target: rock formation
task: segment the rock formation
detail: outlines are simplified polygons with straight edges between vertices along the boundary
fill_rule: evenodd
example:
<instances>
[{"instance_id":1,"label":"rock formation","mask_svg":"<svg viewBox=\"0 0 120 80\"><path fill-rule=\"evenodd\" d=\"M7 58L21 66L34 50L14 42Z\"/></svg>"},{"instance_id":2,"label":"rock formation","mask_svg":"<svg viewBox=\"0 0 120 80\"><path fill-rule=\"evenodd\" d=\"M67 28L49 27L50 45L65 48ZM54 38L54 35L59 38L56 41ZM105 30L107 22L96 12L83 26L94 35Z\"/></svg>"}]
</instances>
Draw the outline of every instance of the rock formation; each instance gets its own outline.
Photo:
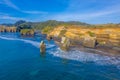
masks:
<instances>
[{"instance_id":1,"label":"rock formation","mask_svg":"<svg viewBox=\"0 0 120 80\"><path fill-rule=\"evenodd\" d=\"M40 51L41 53L45 53L46 51L46 46L44 42L42 41L41 40L40 47Z\"/></svg>"},{"instance_id":2,"label":"rock formation","mask_svg":"<svg viewBox=\"0 0 120 80\"><path fill-rule=\"evenodd\" d=\"M91 48L95 48L96 46L96 38L94 37L85 37L83 41L83 46Z\"/></svg>"},{"instance_id":3,"label":"rock formation","mask_svg":"<svg viewBox=\"0 0 120 80\"><path fill-rule=\"evenodd\" d=\"M33 29L22 29L20 32L21 35L24 36L34 36L34 32L35 33Z\"/></svg>"},{"instance_id":4,"label":"rock formation","mask_svg":"<svg viewBox=\"0 0 120 80\"><path fill-rule=\"evenodd\" d=\"M17 28L16 27L12 27L0 26L0 32L16 32L17 30Z\"/></svg>"},{"instance_id":5,"label":"rock formation","mask_svg":"<svg viewBox=\"0 0 120 80\"><path fill-rule=\"evenodd\" d=\"M108 27L110 26L104 27L94 27L96 28L88 27L84 27L78 26L72 25L74 26L63 27L65 26L59 26L53 29L53 31L48 35L52 35L54 37L60 37L64 36L70 39L71 41L72 39L72 44L78 44L78 43L87 47L92 47L92 48L96 45L93 45L97 43L95 43L96 41L99 45L100 46L106 46L111 47L109 46L114 47L120 47L120 27ZM61 31L62 33L64 29L64 34L61 35ZM92 38L96 37L95 38L95 39ZM91 44L88 43L92 42L91 43ZM90 44L89 45L89 46L86 45Z\"/></svg>"},{"instance_id":6,"label":"rock formation","mask_svg":"<svg viewBox=\"0 0 120 80\"><path fill-rule=\"evenodd\" d=\"M68 51L70 47L70 40L68 38L64 37L62 37L61 41L60 48L65 51Z\"/></svg>"}]
</instances>

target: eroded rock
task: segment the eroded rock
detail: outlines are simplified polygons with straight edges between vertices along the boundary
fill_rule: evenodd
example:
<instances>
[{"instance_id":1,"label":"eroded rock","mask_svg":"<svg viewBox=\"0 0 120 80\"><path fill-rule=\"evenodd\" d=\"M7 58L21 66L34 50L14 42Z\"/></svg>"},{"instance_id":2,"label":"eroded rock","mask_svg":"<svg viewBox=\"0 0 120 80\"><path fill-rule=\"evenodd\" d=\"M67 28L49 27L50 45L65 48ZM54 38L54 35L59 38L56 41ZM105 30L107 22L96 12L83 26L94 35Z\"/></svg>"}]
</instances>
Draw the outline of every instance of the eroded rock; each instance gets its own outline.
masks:
<instances>
[{"instance_id":1,"label":"eroded rock","mask_svg":"<svg viewBox=\"0 0 120 80\"><path fill-rule=\"evenodd\" d=\"M46 51L46 46L44 42L45 41L41 41L40 46L40 53L45 53Z\"/></svg>"}]
</instances>

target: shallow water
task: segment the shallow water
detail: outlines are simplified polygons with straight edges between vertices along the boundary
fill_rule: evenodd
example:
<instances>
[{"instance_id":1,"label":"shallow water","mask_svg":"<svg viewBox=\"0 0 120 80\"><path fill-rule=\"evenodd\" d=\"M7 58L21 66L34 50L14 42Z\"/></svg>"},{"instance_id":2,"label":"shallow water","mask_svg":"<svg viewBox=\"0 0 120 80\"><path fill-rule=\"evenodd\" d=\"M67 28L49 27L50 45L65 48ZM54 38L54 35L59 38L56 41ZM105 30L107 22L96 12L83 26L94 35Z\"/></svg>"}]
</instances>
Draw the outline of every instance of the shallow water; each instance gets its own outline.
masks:
<instances>
[{"instance_id":1,"label":"shallow water","mask_svg":"<svg viewBox=\"0 0 120 80\"><path fill-rule=\"evenodd\" d=\"M19 36L19 33L0 33L0 80L74 80L72 79L77 80L120 80L120 57L114 57L104 56L99 54L87 53L79 51L75 49L72 50L68 52L64 52L60 50L58 46L54 43L54 41L49 42L41 35L42 36L37 36L33 38L23 38ZM47 46L47 50L46 54L40 54L39 47L39 42L42 40L44 40Z\"/></svg>"}]
</instances>

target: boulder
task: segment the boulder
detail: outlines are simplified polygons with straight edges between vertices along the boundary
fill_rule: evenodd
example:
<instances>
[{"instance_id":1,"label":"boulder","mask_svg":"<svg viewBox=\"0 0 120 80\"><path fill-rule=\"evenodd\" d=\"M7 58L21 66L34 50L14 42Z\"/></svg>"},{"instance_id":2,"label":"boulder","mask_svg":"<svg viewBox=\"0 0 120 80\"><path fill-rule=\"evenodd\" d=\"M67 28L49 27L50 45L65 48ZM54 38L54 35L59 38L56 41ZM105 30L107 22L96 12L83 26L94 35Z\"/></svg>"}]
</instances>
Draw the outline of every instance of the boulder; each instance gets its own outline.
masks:
<instances>
[{"instance_id":1,"label":"boulder","mask_svg":"<svg viewBox=\"0 0 120 80\"><path fill-rule=\"evenodd\" d=\"M83 46L91 48L95 48L96 46L97 41L96 40L94 37L85 37L83 42Z\"/></svg>"}]
</instances>

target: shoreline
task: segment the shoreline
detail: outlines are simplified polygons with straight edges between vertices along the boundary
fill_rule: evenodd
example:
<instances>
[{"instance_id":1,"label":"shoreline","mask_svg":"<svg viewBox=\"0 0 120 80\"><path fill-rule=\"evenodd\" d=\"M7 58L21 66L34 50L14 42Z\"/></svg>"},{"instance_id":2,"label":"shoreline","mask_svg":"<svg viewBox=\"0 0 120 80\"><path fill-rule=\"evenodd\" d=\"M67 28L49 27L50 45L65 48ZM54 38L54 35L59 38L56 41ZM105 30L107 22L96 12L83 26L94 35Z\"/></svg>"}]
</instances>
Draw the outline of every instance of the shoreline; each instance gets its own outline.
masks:
<instances>
[{"instance_id":1,"label":"shoreline","mask_svg":"<svg viewBox=\"0 0 120 80\"><path fill-rule=\"evenodd\" d=\"M112 47L102 46L98 46L95 48L91 48L83 47L85 46L78 44L74 44L76 45L72 45L70 46L70 50L72 50L74 48L80 51L91 53L104 55L107 56L112 56L110 57L116 56L120 56L120 48L118 47ZM60 48L59 44L60 46L60 39L54 39L55 42Z\"/></svg>"},{"instance_id":2,"label":"shoreline","mask_svg":"<svg viewBox=\"0 0 120 80\"><path fill-rule=\"evenodd\" d=\"M85 52L91 53L104 55L109 56L120 56L120 47L114 47L100 46L99 45L95 48L89 48L82 46L84 45L79 44L75 44L70 46L70 50L73 49L74 49ZM61 39L57 37L53 37L53 39L58 46L60 47L59 44L60 46ZM42 35L44 35L43 33Z\"/></svg>"}]
</instances>

